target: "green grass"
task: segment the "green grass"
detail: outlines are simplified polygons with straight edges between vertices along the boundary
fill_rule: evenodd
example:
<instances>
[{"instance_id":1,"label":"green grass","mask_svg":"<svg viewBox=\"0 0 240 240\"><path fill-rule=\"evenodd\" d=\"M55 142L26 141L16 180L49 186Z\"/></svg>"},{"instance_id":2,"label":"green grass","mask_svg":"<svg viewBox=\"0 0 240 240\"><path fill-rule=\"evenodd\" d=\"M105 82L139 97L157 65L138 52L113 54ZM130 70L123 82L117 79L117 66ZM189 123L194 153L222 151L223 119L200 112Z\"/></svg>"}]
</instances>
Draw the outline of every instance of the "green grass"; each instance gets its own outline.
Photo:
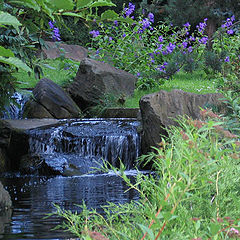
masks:
<instances>
[{"instance_id":1,"label":"green grass","mask_svg":"<svg viewBox=\"0 0 240 240\"><path fill-rule=\"evenodd\" d=\"M40 78L48 78L50 79L61 86L65 86L68 83L72 81L72 80L75 76L77 72L78 67L80 63L69 59L64 59L66 60L62 61L59 59L48 59L44 60L41 60L41 62L35 64L38 65L42 68L43 74ZM35 78L34 73L28 75L26 72L19 70L20 71L14 74L13 74L17 79L19 83L19 88L34 88L39 80ZM64 69L64 67L69 67L70 65L74 67L69 69Z\"/></svg>"},{"instance_id":2,"label":"green grass","mask_svg":"<svg viewBox=\"0 0 240 240\"><path fill-rule=\"evenodd\" d=\"M170 91L174 89L180 89L187 92L197 93L201 94L218 92L214 82L206 78L206 74L202 71L198 71L191 73L181 72L177 73L171 80L166 80L164 84L154 88L147 90L135 90L133 97L127 98L124 107L129 108L139 108L139 101L142 96L162 90ZM62 60L58 59L47 59L42 61L37 65L41 66L44 75L40 77L48 78L63 87L65 86L73 80L77 72L80 63L73 61L69 59ZM39 80L35 78L33 73L29 76L26 72L20 71L14 74L20 84L19 83L19 88L34 88ZM70 69L66 69L66 67L71 67Z\"/></svg>"},{"instance_id":3,"label":"green grass","mask_svg":"<svg viewBox=\"0 0 240 240\"><path fill-rule=\"evenodd\" d=\"M210 80L206 78L206 74L202 71L198 71L191 73L181 72L177 73L171 80L166 80L164 84L152 89L143 91L144 90L136 90L133 97L126 100L125 107L132 108L137 108L139 105L139 101L142 96L163 90L170 91L174 89L180 89L187 92L195 93L200 94L213 93L217 92L217 90L215 86L215 82Z\"/></svg>"}]
</instances>

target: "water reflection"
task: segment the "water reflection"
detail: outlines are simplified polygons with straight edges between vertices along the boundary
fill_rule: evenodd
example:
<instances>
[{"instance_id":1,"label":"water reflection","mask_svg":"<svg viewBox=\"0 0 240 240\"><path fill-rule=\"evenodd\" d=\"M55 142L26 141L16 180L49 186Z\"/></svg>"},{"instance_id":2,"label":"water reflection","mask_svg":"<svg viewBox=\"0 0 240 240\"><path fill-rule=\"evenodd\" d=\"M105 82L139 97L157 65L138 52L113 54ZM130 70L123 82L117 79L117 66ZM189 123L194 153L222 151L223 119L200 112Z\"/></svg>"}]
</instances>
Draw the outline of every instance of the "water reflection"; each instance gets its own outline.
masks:
<instances>
[{"instance_id":1,"label":"water reflection","mask_svg":"<svg viewBox=\"0 0 240 240\"><path fill-rule=\"evenodd\" d=\"M102 210L102 206L107 204L108 201L116 203L124 203L138 199L137 193L133 190L126 191L128 188L121 178L118 177L114 174L100 174L98 175L89 175L78 177L65 177L59 176L52 178L27 176L25 177L7 177L0 179L7 188L12 198L14 207L12 215L12 220L10 224L5 224L4 234L2 234L2 238L7 239L62 239L71 238L70 234L59 231L51 231L52 228L60 223L60 219L53 217L47 219L43 219L46 213L49 213L55 210L53 203L57 204L68 210L77 211L81 210L75 204L79 205L84 200L88 208L94 208L101 212ZM129 171L129 175L135 175L134 171ZM5 223L9 222L9 215L8 220L6 219Z\"/></svg>"}]
</instances>

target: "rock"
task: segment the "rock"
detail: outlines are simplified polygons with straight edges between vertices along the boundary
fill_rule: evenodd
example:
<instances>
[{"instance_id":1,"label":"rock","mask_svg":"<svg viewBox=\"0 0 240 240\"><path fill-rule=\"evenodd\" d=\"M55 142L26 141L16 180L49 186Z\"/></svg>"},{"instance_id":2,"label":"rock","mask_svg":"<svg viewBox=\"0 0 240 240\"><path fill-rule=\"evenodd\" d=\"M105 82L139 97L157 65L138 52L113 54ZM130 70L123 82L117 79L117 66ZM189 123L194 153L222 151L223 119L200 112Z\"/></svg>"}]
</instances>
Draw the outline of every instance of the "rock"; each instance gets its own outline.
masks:
<instances>
[{"instance_id":1,"label":"rock","mask_svg":"<svg viewBox=\"0 0 240 240\"><path fill-rule=\"evenodd\" d=\"M11 128L9 124L5 121L4 120L0 120L0 173L1 173L7 170L7 166L9 162L9 160L7 156L6 149L9 147L11 138Z\"/></svg>"},{"instance_id":2,"label":"rock","mask_svg":"<svg viewBox=\"0 0 240 240\"><path fill-rule=\"evenodd\" d=\"M93 167L99 167L99 165L95 162L97 158L93 156L85 158L81 156L77 156L74 154L62 154L55 153L51 154L27 154L22 157L19 169L21 173L26 174L35 174L47 176L53 176L57 175L68 176L79 176L91 172Z\"/></svg>"},{"instance_id":3,"label":"rock","mask_svg":"<svg viewBox=\"0 0 240 240\"><path fill-rule=\"evenodd\" d=\"M11 129L15 129L17 131L28 130L37 128L42 127L48 127L57 126L66 121L55 119L48 119L44 118L46 119L11 119L5 120L5 121Z\"/></svg>"},{"instance_id":4,"label":"rock","mask_svg":"<svg viewBox=\"0 0 240 240\"><path fill-rule=\"evenodd\" d=\"M108 95L124 96L128 96L132 95L134 91L137 78L131 74L121 70L115 68L106 63L100 62L89 58L85 58L81 63L78 70L76 77L73 83L69 86L68 90L70 94L79 107L83 110L91 106L99 104L105 95L110 94Z\"/></svg>"},{"instance_id":5,"label":"rock","mask_svg":"<svg viewBox=\"0 0 240 240\"><path fill-rule=\"evenodd\" d=\"M22 155L27 153L28 151L28 137L26 133L20 129L17 129L12 126L9 122L13 121L15 120L0 120L0 172L4 172L10 170L14 170L18 169L20 159Z\"/></svg>"},{"instance_id":6,"label":"rock","mask_svg":"<svg viewBox=\"0 0 240 240\"><path fill-rule=\"evenodd\" d=\"M4 188L1 182L0 183L0 211L10 208L12 205L12 203L11 198L9 194Z\"/></svg>"},{"instance_id":7,"label":"rock","mask_svg":"<svg viewBox=\"0 0 240 240\"><path fill-rule=\"evenodd\" d=\"M87 49L84 48L84 47L77 45L71 45L60 43L58 43L46 41L46 43L45 41L46 47L44 47L39 55L43 55L44 58L53 59L60 57L63 52L60 51L60 49L64 49L65 53L64 57L67 58L77 61L81 62L81 60L87 57L88 53Z\"/></svg>"},{"instance_id":8,"label":"rock","mask_svg":"<svg viewBox=\"0 0 240 240\"><path fill-rule=\"evenodd\" d=\"M5 211L1 212L0 217L0 234L4 234L6 225L8 225L9 226L11 222L12 212L12 208L8 208L10 209L6 209Z\"/></svg>"},{"instance_id":9,"label":"rock","mask_svg":"<svg viewBox=\"0 0 240 240\"><path fill-rule=\"evenodd\" d=\"M2 173L6 171L7 169L7 165L9 161L8 156L7 158L6 150L2 148L0 148L0 173Z\"/></svg>"},{"instance_id":10,"label":"rock","mask_svg":"<svg viewBox=\"0 0 240 240\"><path fill-rule=\"evenodd\" d=\"M42 78L37 84L33 91L34 100L28 101L24 110L24 115L28 118L55 118L59 119L64 118L78 118L80 115L80 110L74 102L62 88L52 81L46 78Z\"/></svg>"},{"instance_id":11,"label":"rock","mask_svg":"<svg viewBox=\"0 0 240 240\"><path fill-rule=\"evenodd\" d=\"M107 108L100 116L100 117L105 118L138 118L139 112L140 111L139 108Z\"/></svg>"},{"instance_id":12,"label":"rock","mask_svg":"<svg viewBox=\"0 0 240 240\"><path fill-rule=\"evenodd\" d=\"M8 147L10 142L11 132L10 126L6 121L2 120L0 120L0 148L4 148Z\"/></svg>"},{"instance_id":13,"label":"rock","mask_svg":"<svg viewBox=\"0 0 240 240\"><path fill-rule=\"evenodd\" d=\"M181 90L174 90L170 92L162 91L147 95L142 97L140 101L140 108L141 112L143 129L142 142L142 152L145 153L151 150L151 146L157 146L161 141L161 136L164 135L166 136L166 132L165 128L171 125L178 125L174 120L179 116L187 115L195 119L200 119L200 108L208 107L208 108L212 107L220 109L224 108L223 103L218 99L223 98L223 95L215 93L216 94L200 94L188 93Z\"/></svg>"}]
</instances>

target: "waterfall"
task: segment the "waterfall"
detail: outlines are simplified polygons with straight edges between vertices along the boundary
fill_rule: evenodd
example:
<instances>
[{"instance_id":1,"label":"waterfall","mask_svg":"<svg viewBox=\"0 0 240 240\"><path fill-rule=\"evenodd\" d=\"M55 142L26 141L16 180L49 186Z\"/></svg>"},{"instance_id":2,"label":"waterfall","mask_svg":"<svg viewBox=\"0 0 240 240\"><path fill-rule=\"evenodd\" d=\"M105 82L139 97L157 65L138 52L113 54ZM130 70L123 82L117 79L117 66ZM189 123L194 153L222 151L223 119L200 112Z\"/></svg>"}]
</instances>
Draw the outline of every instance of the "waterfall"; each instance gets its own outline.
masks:
<instances>
[{"instance_id":1,"label":"waterfall","mask_svg":"<svg viewBox=\"0 0 240 240\"><path fill-rule=\"evenodd\" d=\"M30 153L47 156L49 162L53 165L55 160L59 164L71 164L78 168L84 168L95 167L103 161L106 161L115 167L120 167L120 159L127 169L131 169L140 153L140 138L137 129L140 123L136 120L124 119L85 119L77 121L70 121L60 126L44 129L34 129L29 131L29 136Z\"/></svg>"},{"instance_id":2,"label":"waterfall","mask_svg":"<svg viewBox=\"0 0 240 240\"><path fill-rule=\"evenodd\" d=\"M4 110L1 114L3 119L22 119L23 117L23 110L24 104L28 101L30 96L31 96L31 91L24 91L20 92L15 92L11 98L12 102L7 106L5 108L5 112Z\"/></svg>"}]
</instances>

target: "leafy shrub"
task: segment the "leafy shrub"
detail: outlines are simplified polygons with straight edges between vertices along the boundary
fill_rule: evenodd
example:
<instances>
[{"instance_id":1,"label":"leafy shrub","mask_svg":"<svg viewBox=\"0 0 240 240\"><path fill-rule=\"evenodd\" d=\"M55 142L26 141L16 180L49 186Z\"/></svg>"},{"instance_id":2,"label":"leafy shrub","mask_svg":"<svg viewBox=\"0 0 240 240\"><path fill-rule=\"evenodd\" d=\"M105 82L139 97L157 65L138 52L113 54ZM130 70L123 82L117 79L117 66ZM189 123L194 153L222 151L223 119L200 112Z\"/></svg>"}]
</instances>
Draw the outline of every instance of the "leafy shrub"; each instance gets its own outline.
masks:
<instances>
[{"instance_id":1,"label":"leafy shrub","mask_svg":"<svg viewBox=\"0 0 240 240\"><path fill-rule=\"evenodd\" d=\"M135 184L131 183L123 171L113 168L115 172L127 182L129 186L139 192L140 197L139 201L123 205L110 203L105 208L105 218L94 210L89 210L83 205L81 214L73 213L57 208L56 214L63 217L67 220L62 226L76 235L85 239L89 238L93 232L110 239L198 239L228 239L240 237L239 216L240 193L239 189L240 151L240 145L239 136L233 134L224 128L224 119L209 110L202 110L201 114L204 120L193 120L189 118L184 118L177 120L181 127L173 127L168 130L169 138L160 143L159 148L154 148L155 152L141 157L141 161L146 164L150 161L154 163L154 174L144 175L139 173Z\"/></svg>"},{"instance_id":2,"label":"leafy shrub","mask_svg":"<svg viewBox=\"0 0 240 240\"><path fill-rule=\"evenodd\" d=\"M140 16L135 22L124 21L120 22L116 21L112 24L104 23L100 23L97 29L91 31L92 39L92 45L90 49L93 53L93 57L107 62L118 68L131 72L139 77L138 88L143 89L154 87L161 83L161 79L169 79L182 68L191 72L197 68L197 64L203 53L207 42L207 38L203 33L206 26L206 19L197 26L196 37L194 34L190 35L189 30L191 26L187 23L180 29L174 27L169 23L160 23L155 27L151 26L154 22L154 14L148 12L148 17L144 17ZM135 6L129 2L128 7L125 7L122 13L122 17L131 17L134 12Z\"/></svg>"},{"instance_id":3,"label":"leafy shrub","mask_svg":"<svg viewBox=\"0 0 240 240\"><path fill-rule=\"evenodd\" d=\"M83 20L80 20L76 22L73 18L69 17L64 17L64 23L66 26L61 29L61 37L63 41L69 44L77 44L82 46L86 46L87 42L88 44L90 40L89 35L89 27L87 23Z\"/></svg>"}]
</instances>

